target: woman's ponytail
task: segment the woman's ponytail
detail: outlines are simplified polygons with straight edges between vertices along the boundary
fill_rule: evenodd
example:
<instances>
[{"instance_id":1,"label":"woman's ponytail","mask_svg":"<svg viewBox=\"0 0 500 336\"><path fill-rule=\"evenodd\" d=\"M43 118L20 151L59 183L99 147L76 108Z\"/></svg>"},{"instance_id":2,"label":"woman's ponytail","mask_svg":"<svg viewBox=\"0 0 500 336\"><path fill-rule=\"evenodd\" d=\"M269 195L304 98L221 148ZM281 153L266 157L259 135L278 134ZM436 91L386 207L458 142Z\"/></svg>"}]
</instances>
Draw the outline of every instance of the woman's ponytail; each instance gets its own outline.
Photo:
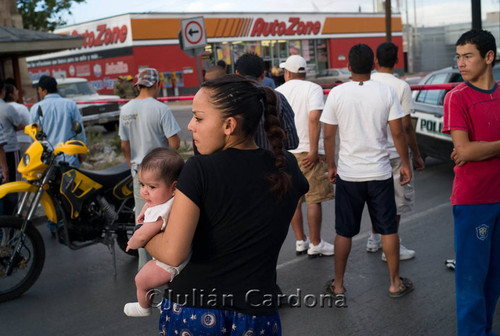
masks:
<instances>
[{"instance_id":1,"label":"woman's ponytail","mask_svg":"<svg viewBox=\"0 0 500 336\"><path fill-rule=\"evenodd\" d=\"M291 184L291 176L285 171L286 162L286 158L284 150L284 145L285 133L280 124L280 120L278 116L278 97L274 90L263 86L261 87L262 93L262 99L264 107L264 119L265 117L264 127L274 158L277 171L267 176L272 184L271 191L277 194L280 199L286 194Z\"/></svg>"}]
</instances>

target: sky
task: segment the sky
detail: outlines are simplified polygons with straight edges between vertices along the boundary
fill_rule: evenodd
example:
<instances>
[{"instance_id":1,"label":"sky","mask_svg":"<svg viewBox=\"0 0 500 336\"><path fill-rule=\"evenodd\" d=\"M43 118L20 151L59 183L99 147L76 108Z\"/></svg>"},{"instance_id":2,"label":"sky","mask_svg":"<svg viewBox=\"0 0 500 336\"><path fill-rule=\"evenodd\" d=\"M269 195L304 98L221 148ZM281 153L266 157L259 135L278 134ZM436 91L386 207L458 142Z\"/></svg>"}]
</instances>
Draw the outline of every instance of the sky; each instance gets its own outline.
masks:
<instances>
[{"instance_id":1,"label":"sky","mask_svg":"<svg viewBox=\"0 0 500 336\"><path fill-rule=\"evenodd\" d=\"M378 0L255 0L247 1L225 0L104 0L87 0L85 4L72 5L72 15L66 15L67 24L74 24L126 13L159 12L358 12L360 8L364 12L373 12ZM410 24L414 25L416 18L417 27L426 26L432 26L471 21L471 0L391 0L393 11L399 3L403 23L407 23L407 16ZM500 0L481 0L483 20L486 12L500 11Z\"/></svg>"}]
</instances>

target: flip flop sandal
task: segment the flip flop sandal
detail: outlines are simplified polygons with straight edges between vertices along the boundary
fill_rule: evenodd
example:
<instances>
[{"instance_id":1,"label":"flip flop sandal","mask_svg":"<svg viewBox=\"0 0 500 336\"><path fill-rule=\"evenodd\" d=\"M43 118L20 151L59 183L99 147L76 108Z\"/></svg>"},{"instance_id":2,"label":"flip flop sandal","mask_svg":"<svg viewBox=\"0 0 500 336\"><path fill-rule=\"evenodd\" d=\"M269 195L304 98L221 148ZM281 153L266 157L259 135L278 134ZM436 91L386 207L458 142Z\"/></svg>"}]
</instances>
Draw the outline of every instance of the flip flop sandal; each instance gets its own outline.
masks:
<instances>
[{"instance_id":1,"label":"flip flop sandal","mask_svg":"<svg viewBox=\"0 0 500 336\"><path fill-rule=\"evenodd\" d=\"M399 291L395 292L390 292L389 290L389 296L393 298L398 298L406 295L414 290L414 288L413 284L411 280L407 278L400 277L401 283L401 285Z\"/></svg>"},{"instance_id":2,"label":"flip flop sandal","mask_svg":"<svg viewBox=\"0 0 500 336\"><path fill-rule=\"evenodd\" d=\"M332 279L325 284L325 293L328 295L333 296L334 300L334 303L335 307L340 308L346 308L348 307L346 299L345 293L338 294L334 292L335 288L332 284L334 280L335 279ZM344 289L344 293L346 291L345 287Z\"/></svg>"},{"instance_id":3,"label":"flip flop sandal","mask_svg":"<svg viewBox=\"0 0 500 336\"><path fill-rule=\"evenodd\" d=\"M337 308L347 308L348 306L346 300L345 294L336 294L334 298L336 298L335 299L334 303Z\"/></svg>"},{"instance_id":4,"label":"flip flop sandal","mask_svg":"<svg viewBox=\"0 0 500 336\"><path fill-rule=\"evenodd\" d=\"M446 260L445 261L445 265L448 269L453 270L455 270L455 259L448 259Z\"/></svg>"}]
</instances>

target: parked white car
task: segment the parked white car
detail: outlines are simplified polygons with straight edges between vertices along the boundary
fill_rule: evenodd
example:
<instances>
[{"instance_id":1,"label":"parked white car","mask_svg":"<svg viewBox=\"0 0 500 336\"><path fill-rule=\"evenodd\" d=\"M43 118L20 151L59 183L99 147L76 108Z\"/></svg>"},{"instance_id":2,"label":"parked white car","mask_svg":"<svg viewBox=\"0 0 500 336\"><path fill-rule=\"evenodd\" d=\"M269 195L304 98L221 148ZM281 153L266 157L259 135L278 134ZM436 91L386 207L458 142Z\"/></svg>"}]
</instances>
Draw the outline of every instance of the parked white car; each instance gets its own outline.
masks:
<instances>
[{"instance_id":1,"label":"parked white car","mask_svg":"<svg viewBox=\"0 0 500 336\"><path fill-rule=\"evenodd\" d=\"M92 125L99 124L104 126L109 131L114 130L119 119L121 104L117 103L120 97L115 95L100 95L85 78L56 78L58 86L58 92L61 96L75 101L76 102L82 116L82 119L85 125ZM91 103L94 101L101 101L99 100L107 101L104 103ZM34 81L32 85L36 86L39 81ZM90 102L87 104L83 103L85 102Z\"/></svg>"},{"instance_id":2,"label":"parked white car","mask_svg":"<svg viewBox=\"0 0 500 336\"><path fill-rule=\"evenodd\" d=\"M332 87L336 84L347 82L351 81L351 75L350 71L346 68L332 68L330 69L325 69L323 70L313 78L310 78L309 80L320 85L324 88Z\"/></svg>"}]
</instances>

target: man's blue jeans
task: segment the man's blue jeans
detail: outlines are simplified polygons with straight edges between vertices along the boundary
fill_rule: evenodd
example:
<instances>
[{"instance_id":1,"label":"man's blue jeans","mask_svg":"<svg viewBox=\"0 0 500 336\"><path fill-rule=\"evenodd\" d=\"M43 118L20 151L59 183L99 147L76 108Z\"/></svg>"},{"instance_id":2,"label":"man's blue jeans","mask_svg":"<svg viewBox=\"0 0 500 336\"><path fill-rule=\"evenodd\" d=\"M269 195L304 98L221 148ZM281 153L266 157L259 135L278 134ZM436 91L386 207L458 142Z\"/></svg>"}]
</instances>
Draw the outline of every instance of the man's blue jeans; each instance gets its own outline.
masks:
<instances>
[{"instance_id":1,"label":"man's blue jeans","mask_svg":"<svg viewBox=\"0 0 500 336\"><path fill-rule=\"evenodd\" d=\"M455 205L453 209L455 233L456 267L455 272L456 294L456 301L458 336L483 335L497 335L491 330L496 305L500 296L500 203L493 203L489 204L467 205Z\"/></svg>"}]
</instances>

